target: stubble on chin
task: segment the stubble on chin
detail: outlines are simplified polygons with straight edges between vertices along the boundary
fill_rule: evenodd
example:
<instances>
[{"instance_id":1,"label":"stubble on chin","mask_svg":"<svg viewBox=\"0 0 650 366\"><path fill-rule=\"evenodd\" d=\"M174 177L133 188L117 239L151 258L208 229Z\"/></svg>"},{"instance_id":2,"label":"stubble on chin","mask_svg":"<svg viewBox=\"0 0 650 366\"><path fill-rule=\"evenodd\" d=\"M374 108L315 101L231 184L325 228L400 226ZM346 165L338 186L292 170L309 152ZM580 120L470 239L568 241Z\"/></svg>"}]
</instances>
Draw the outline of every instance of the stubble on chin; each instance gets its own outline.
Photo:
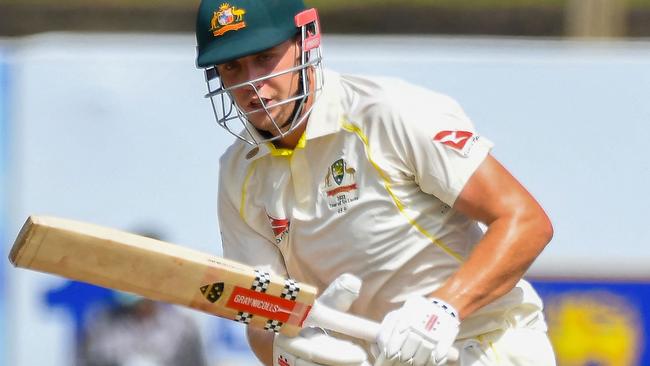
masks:
<instances>
[{"instance_id":1,"label":"stubble on chin","mask_svg":"<svg viewBox=\"0 0 650 366\"><path fill-rule=\"evenodd\" d=\"M273 109L269 110L271 117L263 111L255 113L249 116L248 120L256 129L270 133L273 135L278 135L280 131L285 132L289 130L290 126L289 120L292 116L292 111L295 106L295 102L278 108L284 109L281 111L273 111Z\"/></svg>"}]
</instances>

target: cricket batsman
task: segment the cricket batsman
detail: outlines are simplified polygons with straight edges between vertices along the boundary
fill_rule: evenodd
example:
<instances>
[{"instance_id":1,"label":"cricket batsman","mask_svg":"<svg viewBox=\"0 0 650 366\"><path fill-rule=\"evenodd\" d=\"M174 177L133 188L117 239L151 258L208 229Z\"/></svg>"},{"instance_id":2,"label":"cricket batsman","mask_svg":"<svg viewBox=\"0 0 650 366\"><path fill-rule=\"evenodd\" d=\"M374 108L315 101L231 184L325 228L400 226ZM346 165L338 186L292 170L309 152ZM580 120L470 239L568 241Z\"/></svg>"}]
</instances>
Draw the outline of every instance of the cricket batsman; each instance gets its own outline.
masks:
<instances>
[{"instance_id":1,"label":"cricket batsman","mask_svg":"<svg viewBox=\"0 0 650 366\"><path fill-rule=\"evenodd\" d=\"M551 221L536 200L490 153L493 143L478 132L457 102L444 95L395 79L343 75L323 69L320 26L316 9L307 9L301 0L203 0L197 15L198 67L205 71L208 93L218 123L237 138L220 160L218 211L225 257L325 288L346 272L361 280L360 290L346 289L355 296L337 307L382 323L375 344L355 342L337 334L312 328L291 339L262 330L248 329L250 347L265 365L285 366L516 365L555 366L539 296L522 276L550 241L553 233ZM340 290L328 288L326 301L337 303ZM460 354L452 360L451 349ZM239 320L247 323L246 313Z\"/></svg>"}]
</instances>

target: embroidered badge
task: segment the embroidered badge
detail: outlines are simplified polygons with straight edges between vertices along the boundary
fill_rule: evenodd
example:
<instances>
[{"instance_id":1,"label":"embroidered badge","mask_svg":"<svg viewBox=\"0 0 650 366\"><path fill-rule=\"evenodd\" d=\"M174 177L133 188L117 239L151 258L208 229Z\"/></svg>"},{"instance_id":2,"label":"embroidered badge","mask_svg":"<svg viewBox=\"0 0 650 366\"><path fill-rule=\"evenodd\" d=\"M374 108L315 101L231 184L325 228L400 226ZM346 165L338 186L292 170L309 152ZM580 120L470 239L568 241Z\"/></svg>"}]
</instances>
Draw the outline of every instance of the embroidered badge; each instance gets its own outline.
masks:
<instances>
[{"instance_id":1,"label":"embroidered badge","mask_svg":"<svg viewBox=\"0 0 650 366\"><path fill-rule=\"evenodd\" d=\"M470 151L474 144L479 138L479 136L475 135L471 132L467 131L441 131L434 136L433 141L440 143L446 146L450 147L464 156L469 156Z\"/></svg>"},{"instance_id":2,"label":"embroidered badge","mask_svg":"<svg viewBox=\"0 0 650 366\"><path fill-rule=\"evenodd\" d=\"M246 24L244 20L245 9L238 8L227 3L223 3L216 12L215 10L211 22L211 31L215 37L221 36L228 31L235 31L246 27Z\"/></svg>"},{"instance_id":3,"label":"embroidered badge","mask_svg":"<svg viewBox=\"0 0 650 366\"><path fill-rule=\"evenodd\" d=\"M356 169L348 165L345 160L341 158L332 163L326 174L323 190L328 202L328 206L331 210L335 210L339 213L345 212L351 203L359 199L358 187L356 181Z\"/></svg>"},{"instance_id":4,"label":"embroidered badge","mask_svg":"<svg viewBox=\"0 0 650 366\"><path fill-rule=\"evenodd\" d=\"M344 160L343 159L339 159L332 164L330 168L332 177L336 183L336 184L340 185L345 175L345 169L346 165Z\"/></svg>"},{"instance_id":5,"label":"embroidered badge","mask_svg":"<svg viewBox=\"0 0 650 366\"><path fill-rule=\"evenodd\" d=\"M270 222L275 238L276 244L280 244L284 238L285 238L289 231L290 222L289 219L279 219L273 217L267 213L267 216Z\"/></svg>"}]
</instances>

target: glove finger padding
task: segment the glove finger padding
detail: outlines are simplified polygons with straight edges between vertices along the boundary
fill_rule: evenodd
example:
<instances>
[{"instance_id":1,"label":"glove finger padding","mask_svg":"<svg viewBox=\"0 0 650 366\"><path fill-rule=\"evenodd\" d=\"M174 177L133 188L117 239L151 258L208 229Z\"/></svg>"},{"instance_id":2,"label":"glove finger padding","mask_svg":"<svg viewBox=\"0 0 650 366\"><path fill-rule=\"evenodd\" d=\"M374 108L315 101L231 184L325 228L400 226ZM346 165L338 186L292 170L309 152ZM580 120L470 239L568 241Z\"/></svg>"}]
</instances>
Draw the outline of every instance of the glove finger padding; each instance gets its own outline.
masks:
<instances>
[{"instance_id":1,"label":"glove finger padding","mask_svg":"<svg viewBox=\"0 0 650 366\"><path fill-rule=\"evenodd\" d=\"M407 334L401 333L397 328L399 317L398 311L394 311L387 314L382 322L377 339L377 343L378 351L386 356L385 359L389 360L394 358L405 340Z\"/></svg>"},{"instance_id":2,"label":"glove finger padding","mask_svg":"<svg viewBox=\"0 0 650 366\"><path fill-rule=\"evenodd\" d=\"M432 342L423 341L420 345L413 357L413 366L422 366L429 365L435 346Z\"/></svg>"},{"instance_id":3,"label":"glove finger padding","mask_svg":"<svg viewBox=\"0 0 650 366\"><path fill-rule=\"evenodd\" d=\"M274 366L322 365L325 366L367 366L367 356L364 350L351 342L328 336L322 330L314 328L307 328L302 331L300 336L292 338L287 337L279 334L275 336L274 345Z\"/></svg>"},{"instance_id":4,"label":"glove finger padding","mask_svg":"<svg viewBox=\"0 0 650 366\"><path fill-rule=\"evenodd\" d=\"M401 347L400 353L399 357L400 361L406 361L414 358L417 351L421 345L424 341L421 336L416 333L407 330L405 339Z\"/></svg>"},{"instance_id":5,"label":"glove finger padding","mask_svg":"<svg viewBox=\"0 0 650 366\"><path fill-rule=\"evenodd\" d=\"M388 361L397 360L392 365L413 365L417 366L440 365L446 363L447 355L459 331L459 323L457 314L451 306L438 299L429 299L419 296L415 296L408 299L401 308L386 315L381 325L379 334L377 338L377 347L384 357L378 357L375 366L384 366L389 365Z\"/></svg>"},{"instance_id":6,"label":"glove finger padding","mask_svg":"<svg viewBox=\"0 0 650 366\"><path fill-rule=\"evenodd\" d=\"M375 362L372 366L392 366L396 364L397 362L397 357L391 358L393 359L388 359L385 353L381 353L377 356L376 357Z\"/></svg>"},{"instance_id":7,"label":"glove finger padding","mask_svg":"<svg viewBox=\"0 0 650 366\"><path fill-rule=\"evenodd\" d=\"M344 312L348 311L353 302L358 298L362 284L362 281L357 277L348 273L344 273L338 277L322 292L318 298L319 302L333 309Z\"/></svg>"}]
</instances>

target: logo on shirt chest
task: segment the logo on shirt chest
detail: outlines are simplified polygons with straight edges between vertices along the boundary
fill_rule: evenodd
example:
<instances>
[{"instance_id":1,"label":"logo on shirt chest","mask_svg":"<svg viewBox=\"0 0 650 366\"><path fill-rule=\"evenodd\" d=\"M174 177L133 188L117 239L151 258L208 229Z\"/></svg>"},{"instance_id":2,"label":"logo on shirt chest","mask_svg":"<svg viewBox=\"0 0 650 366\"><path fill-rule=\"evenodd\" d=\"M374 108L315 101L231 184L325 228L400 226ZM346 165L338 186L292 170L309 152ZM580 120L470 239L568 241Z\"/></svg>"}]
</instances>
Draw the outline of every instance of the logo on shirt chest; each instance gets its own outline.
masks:
<instances>
[{"instance_id":1,"label":"logo on shirt chest","mask_svg":"<svg viewBox=\"0 0 650 366\"><path fill-rule=\"evenodd\" d=\"M327 172L324 179L323 192L327 200L328 206L331 210L336 210L338 214L345 212L349 207L351 203L358 200L359 195L356 180L356 176L357 172L355 168L351 166L342 158L332 163Z\"/></svg>"},{"instance_id":2,"label":"logo on shirt chest","mask_svg":"<svg viewBox=\"0 0 650 366\"><path fill-rule=\"evenodd\" d=\"M289 219L280 219L273 217L267 213L267 216L271 225L272 230L274 235L276 244L280 244L287 235L289 231L290 221Z\"/></svg>"}]
</instances>

